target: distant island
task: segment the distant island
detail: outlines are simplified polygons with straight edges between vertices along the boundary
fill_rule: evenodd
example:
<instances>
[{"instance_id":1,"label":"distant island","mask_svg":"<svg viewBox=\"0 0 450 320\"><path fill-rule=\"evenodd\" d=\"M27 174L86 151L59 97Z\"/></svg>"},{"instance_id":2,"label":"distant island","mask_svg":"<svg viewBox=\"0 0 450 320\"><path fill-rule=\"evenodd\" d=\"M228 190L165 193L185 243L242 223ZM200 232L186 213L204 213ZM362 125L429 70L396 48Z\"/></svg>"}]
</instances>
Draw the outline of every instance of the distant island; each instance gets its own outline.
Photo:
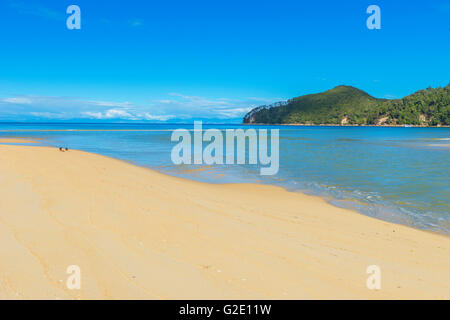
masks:
<instances>
[{"instance_id":1,"label":"distant island","mask_svg":"<svg viewBox=\"0 0 450 320\"><path fill-rule=\"evenodd\" d=\"M435 126L450 126L450 84L444 87L430 88L418 91L401 99L378 99L355 87L342 85L321 93L306 95L270 105L259 106L245 115L242 123L249 124L293 124L316 125L372 125L381 126L392 125Z\"/></svg>"}]
</instances>

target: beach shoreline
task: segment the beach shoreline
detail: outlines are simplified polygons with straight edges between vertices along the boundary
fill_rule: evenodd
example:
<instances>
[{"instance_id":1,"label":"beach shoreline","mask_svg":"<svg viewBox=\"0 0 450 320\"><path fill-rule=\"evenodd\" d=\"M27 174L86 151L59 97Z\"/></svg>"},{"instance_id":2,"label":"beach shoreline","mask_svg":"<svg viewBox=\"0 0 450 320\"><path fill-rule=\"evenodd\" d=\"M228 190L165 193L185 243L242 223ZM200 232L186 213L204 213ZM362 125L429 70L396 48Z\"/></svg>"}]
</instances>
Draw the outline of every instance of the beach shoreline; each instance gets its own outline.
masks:
<instances>
[{"instance_id":1,"label":"beach shoreline","mask_svg":"<svg viewBox=\"0 0 450 320\"><path fill-rule=\"evenodd\" d=\"M372 125L364 124L366 125L354 124L317 124L295 123L285 123L275 124L255 123L242 123L242 125L255 126L288 126L311 127L369 127L392 128L450 128L450 126L444 125L431 126L421 125Z\"/></svg>"},{"instance_id":2,"label":"beach shoreline","mask_svg":"<svg viewBox=\"0 0 450 320\"><path fill-rule=\"evenodd\" d=\"M450 299L450 237L383 221L331 205L321 198L288 191L280 187L255 184L210 184L171 176L119 160L81 151L60 152L56 148L27 146L0 145L0 177L3 181L0 187L3 197L0 207L1 250L0 255L0 299L260 299ZM371 265L379 265L382 273L382 289L370 291L366 286L366 268ZM81 290L69 290L65 285L69 265L79 265L83 275Z\"/></svg>"}]
</instances>

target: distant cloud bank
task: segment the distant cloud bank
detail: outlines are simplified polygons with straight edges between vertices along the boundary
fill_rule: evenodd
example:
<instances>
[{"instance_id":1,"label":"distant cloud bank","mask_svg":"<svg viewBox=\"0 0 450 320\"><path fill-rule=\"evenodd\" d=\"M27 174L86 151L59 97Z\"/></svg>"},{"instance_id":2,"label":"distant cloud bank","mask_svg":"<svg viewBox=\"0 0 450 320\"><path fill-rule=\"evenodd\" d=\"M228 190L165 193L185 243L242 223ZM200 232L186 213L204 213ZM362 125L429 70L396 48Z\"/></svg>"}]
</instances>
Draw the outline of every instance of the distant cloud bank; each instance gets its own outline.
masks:
<instances>
[{"instance_id":1,"label":"distant cloud bank","mask_svg":"<svg viewBox=\"0 0 450 320\"><path fill-rule=\"evenodd\" d=\"M266 104L283 99L274 99L250 97L243 99L216 98L214 99L197 96L191 96L178 93L169 93L167 98L152 100L146 105L137 104L130 102L120 102L85 99L73 97L22 95L7 97L0 97L0 119L7 121L68 121L72 120L101 121L147 121L151 122L186 121L194 119L231 120L239 120L251 109L262 104Z\"/></svg>"}]
</instances>

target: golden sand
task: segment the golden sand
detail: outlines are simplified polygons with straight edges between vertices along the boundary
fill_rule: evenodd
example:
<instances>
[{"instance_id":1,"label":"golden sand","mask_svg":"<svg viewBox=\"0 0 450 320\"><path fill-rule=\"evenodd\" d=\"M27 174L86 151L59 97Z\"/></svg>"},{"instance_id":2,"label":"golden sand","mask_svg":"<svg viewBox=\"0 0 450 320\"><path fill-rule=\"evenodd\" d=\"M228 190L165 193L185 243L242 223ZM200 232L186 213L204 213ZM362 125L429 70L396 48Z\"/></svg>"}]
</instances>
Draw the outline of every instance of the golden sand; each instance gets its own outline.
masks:
<instances>
[{"instance_id":1,"label":"golden sand","mask_svg":"<svg viewBox=\"0 0 450 320\"><path fill-rule=\"evenodd\" d=\"M40 147L0 145L0 299L224 299L347 299L351 298L362 299L450 298L450 238L378 220L330 205L320 198L286 191L280 187L246 184L215 185L180 179L99 155L76 151L60 152L56 149ZM381 269L381 290L369 290L366 286L366 267L377 264ZM81 290L70 290L66 287L67 269L71 264L81 267Z\"/></svg>"},{"instance_id":2,"label":"golden sand","mask_svg":"<svg viewBox=\"0 0 450 320\"><path fill-rule=\"evenodd\" d=\"M0 138L0 143L37 143L37 141L35 140L30 139L14 138Z\"/></svg>"}]
</instances>

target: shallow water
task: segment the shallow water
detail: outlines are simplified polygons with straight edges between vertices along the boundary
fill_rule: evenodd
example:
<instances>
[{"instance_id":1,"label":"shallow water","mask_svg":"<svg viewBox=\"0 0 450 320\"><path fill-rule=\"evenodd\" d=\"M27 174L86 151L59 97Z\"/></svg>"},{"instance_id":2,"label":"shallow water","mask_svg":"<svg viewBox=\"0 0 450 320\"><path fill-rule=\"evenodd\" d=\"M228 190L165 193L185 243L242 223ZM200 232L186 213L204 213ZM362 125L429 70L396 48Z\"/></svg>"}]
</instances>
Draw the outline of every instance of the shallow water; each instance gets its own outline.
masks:
<instances>
[{"instance_id":1,"label":"shallow water","mask_svg":"<svg viewBox=\"0 0 450 320\"><path fill-rule=\"evenodd\" d=\"M211 166L191 165L175 166L171 161L171 150L176 143L170 141L171 131L178 128L193 129L193 124L15 124L0 124L0 137L40 137L44 145L61 146L93 152L125 160L171 174L214 183L253 182L279 185L291 190L295 190L322 196L333 204L354 209L371 216L420 228L450 234L450 128L321 127L279 126L203 125L203 129L215 128L220 129L233 128L280 129L280 170L276 176L260 176L258 165L215 165Z\"/></svg>"}]
</instances>

